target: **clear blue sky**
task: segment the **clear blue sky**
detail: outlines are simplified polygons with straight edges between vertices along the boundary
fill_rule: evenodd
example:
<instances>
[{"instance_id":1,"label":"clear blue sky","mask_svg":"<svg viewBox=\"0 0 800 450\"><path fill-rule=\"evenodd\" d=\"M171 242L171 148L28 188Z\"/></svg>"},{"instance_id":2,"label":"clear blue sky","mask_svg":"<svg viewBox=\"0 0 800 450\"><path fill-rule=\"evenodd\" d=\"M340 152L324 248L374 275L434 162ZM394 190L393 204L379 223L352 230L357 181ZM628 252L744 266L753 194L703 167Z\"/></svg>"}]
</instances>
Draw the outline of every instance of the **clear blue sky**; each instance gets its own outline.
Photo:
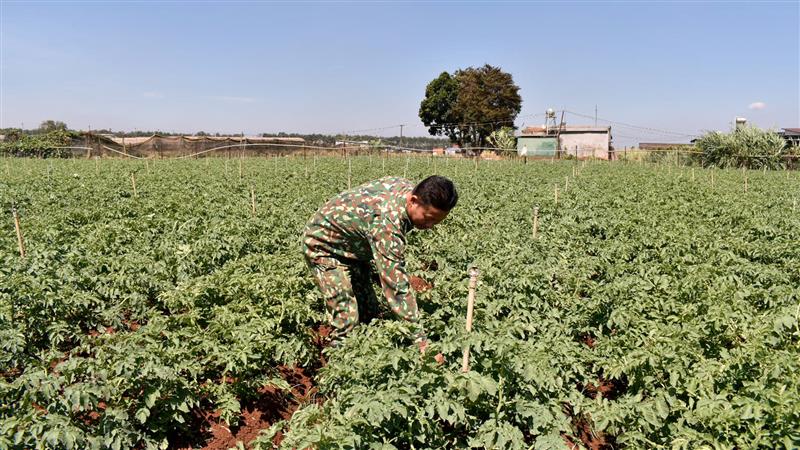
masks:
<instances>
[{"instance_id":1,"label":"clear blue sky","mask_svg":"<svg viewBox=\"0 0 800 450\"><path fill-rule=\"evenodd\" d=\"M414 3L341 3L59 2L2 2L2 89L0 126L36 127L44 119L63 120L73 129L96 128L259 133L280 131L336 133L406 124L406 135L426 135L417 115L426 84L441 72L490 63L510 72L521 89L523 107L517 125L542 124L542 117L526 117L552 107L592 115L597 104L599 118L691 134L710 129L727 129L735 116L743 116L761 127L799 127L800 115L800 2L647 3L643 2L503 3L466 2ZM664 140L671 136L614 126L617 144ZM568 124L590 124L593 120L567 115ZM397 135L396 127L375 134Z\"/></svg>"}]
</instances>

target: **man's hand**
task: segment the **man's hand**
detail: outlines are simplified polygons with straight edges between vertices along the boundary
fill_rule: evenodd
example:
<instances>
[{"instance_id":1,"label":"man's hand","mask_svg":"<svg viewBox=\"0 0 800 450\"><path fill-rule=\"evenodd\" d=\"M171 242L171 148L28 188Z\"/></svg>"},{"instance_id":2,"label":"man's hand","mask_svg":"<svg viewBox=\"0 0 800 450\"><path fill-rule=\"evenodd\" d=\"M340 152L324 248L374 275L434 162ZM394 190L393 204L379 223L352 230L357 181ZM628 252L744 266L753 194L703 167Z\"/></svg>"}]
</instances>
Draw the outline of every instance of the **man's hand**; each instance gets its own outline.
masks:
<instances>
[{"instance_id":1,"label":"man's hand","mask_svg":"<svg viewBox=\"0 0 800 450\"><path fill-rule=\"evenodd\" d=\"M428 341L426 340L422 340L419 344L420 351L422 355L424 355L426 351L428 343ZM445 359L442 353L438 353L438 354L434 356L434 360L440 365L444 364Z\"/></svg>"}]
</instances>

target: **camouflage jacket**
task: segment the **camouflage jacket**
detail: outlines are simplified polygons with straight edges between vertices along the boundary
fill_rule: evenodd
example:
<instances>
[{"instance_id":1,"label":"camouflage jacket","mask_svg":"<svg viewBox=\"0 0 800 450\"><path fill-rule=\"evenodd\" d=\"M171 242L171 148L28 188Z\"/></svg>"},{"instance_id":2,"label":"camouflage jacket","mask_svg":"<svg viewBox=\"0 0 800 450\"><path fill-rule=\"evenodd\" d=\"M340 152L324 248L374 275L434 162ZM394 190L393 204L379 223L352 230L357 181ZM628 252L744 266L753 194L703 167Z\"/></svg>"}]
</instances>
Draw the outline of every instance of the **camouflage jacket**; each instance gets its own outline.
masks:
<instances>
[{"instance_id":1,"label":"camouflage jacket","mask_svg":"<svg viewBox=\"0 0 800 450\"><path fill-rule=\"evenodd\" d=\"M406 234L413 226L406 212L406 197L415 187L409 180L395 177L385 177L342 192L322 206L314 215L306 226L303 236L303 247L309 261L323 265L352 260L374 263L381 282L382 289L392 311L403 320L418 322L419 314L415 298L410 289L409 278L405 267L404 252L406 244ZM416 335L417 339L425 338L421 331Z\"/></svg>"}]
</instances>

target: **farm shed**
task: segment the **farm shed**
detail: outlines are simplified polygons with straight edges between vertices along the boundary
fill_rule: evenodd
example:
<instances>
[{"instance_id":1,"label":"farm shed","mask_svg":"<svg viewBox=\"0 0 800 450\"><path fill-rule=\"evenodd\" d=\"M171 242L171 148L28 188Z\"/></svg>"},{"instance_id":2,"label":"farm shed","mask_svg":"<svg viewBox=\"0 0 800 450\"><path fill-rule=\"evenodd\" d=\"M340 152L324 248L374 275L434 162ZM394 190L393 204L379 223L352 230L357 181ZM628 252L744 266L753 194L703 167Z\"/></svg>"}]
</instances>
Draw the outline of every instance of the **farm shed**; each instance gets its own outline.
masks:
<instances>
[{"instance_id":1,"label":"farm shed","mask_svg":"<svg viewBox=\"0 0 800 450\"><path fill-rule=\"evenodd\" d=\"M779 133L784 137L788 145L800 145L800 128L782 128L782 132Z\"/></svg>"},{"instance_id":2,"label":"farm shed","mask_svg":"<svg viewBox=\"0 0 800 450\"><path fill-rule=\"evenodd\" d=\"M569 155L581 158L588 158L613 159L613 152L610 147L611 135L611 127L575 126L562 125L554 127L545 127L541 126L524 128L517 136L517 146L518 154L522 156L555 156Z\"/></svg>"}]
</instances>

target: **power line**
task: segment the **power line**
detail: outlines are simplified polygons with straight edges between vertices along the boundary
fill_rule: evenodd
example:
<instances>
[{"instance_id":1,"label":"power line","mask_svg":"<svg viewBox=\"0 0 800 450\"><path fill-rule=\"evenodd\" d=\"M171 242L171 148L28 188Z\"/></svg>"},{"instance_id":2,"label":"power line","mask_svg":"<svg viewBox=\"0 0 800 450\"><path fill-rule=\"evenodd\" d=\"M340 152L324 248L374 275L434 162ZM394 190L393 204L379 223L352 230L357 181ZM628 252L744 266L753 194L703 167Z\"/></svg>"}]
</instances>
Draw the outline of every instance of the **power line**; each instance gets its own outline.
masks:
<instances>
[{"instance_id":1,"label":"power line","mask_svg":"<svg viewBox=\"0 0 800 450\"><path fill-rule=\"evenodd\" d=\"M447 126L463 127L467 126L486 125L494 124L511 123L513 124L516 120L529 118L533 118L539 116L544 116L544 113L539 113L535 114L531 114L523 116L520 116L514 119L507 119L494 121L478 122L466 122L460 123L456 122L448 123L438 123L427 126L424 127L428 128L439 128Z\"/></svg>"},{"instance_id":2,"label":"power line","mask_svg":"<svg viewBox=\"0 0 800 450\"><path fill-rule=\"evenodd\" d=\"M652 133L672 135L686 137L697 137L700 135L694 134L689 134L680 132L661 129L630 124L622 122L614 121L598 117L597 120L620 126L631 128L644 131L648 131ZM595 119L594 116L578 113L573 111L565 110L565 112L581 117L591 119Z\"/></svg>"},{"instance_id":3,"label":"power line","mask_svg":"<svg viewBox=\"0 0 800 450\"><path fill-rule=\"evenodd\" d=\"M405 124L400 124L398 125L393 125L389 126L372 128L368 129L352 130L342 132L338 134L355 134L367 132L377 131L381 131L389 129L397 128L405 126L403 125Z\"/></svg>"}]
</instances>

